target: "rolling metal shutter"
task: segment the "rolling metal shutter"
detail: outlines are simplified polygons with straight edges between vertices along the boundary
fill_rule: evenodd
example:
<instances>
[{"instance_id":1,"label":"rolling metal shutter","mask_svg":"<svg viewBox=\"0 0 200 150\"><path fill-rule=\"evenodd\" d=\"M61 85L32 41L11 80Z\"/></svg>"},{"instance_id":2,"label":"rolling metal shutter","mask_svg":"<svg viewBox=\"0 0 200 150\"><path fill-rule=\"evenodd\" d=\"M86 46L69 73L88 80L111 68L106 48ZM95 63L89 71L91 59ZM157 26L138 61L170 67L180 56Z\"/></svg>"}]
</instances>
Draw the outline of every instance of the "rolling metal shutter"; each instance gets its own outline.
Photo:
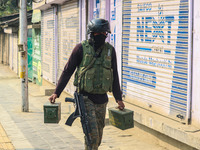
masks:
<instances>
[{"instance_id":1,"label":"rolling metal shutter","mask_svg":"<svg viewBox=\"0 0 200 150\"><path fill-rule=\"evenodd\" d=\"M17 47L18 43L17 44L18 40L17 35L16 33L12 33L10 36L10 43L9 41L10 48L9 46L10 51L9 55L11 56L9 56L10 62L10 67L16 74L18 71L18 64L17 59L18 61L18 45Z\"/></svg>"},{"instance_id":2,"label":"rolling metal shutter","mask_svg":"<svg viewBox=\"0 0 200 150\"><path fill-rule=\"evenodd\" d=\"M188 116L189 101L190 91L189 87L190 77L190 54L189 42L190 38L189 36L190 32L189 25L190 27L189 18L189 0L142 0L138 1L132 0L124 0L123 5L123 33L122 38L123 42L122 65L122 88L125 95L126 99L133 103L165 115L178 119L187 120Z\"/></svg>"},{"instance_id":3,"label":"rolling metal shutter","mask_svg":"<svg viewBox=\"0 0 200 150\"><path fill-rule=\"evenodd\" d=\"M69 1L63 5L61 6L61 10L59 22L59 63L59 67L58 76L59 78L70 56L73 49L79 42L79 12L78 1L76 0L72 0L74 1ZM73 84L74 76L73 74L65 89L65 91L73 95L75 88Z\"/></svg>"},{"instance_id":4,"label":"rolling metal shutter","mask_svg":"<svg viewBox=\"0 0 200 150\"><path fill-rule=\"evenodd\" d=\"M13 34L13 53L14 51L13 56L13 69L17 74L18 72L18 35L17 34Z\"/></svg>"},{"instance_id":5,"label":"rolling metal shutter","mask_svg":"<svg viewBox=\"0 0 200 150\"><path fill-rule=\"evenodd\" d=\"M118 24L116 24L116 0L111 0L111 4L110 8L111 6L110 15L110 21L111 33L110 38L110 42L116 49L116 28Z\"/></svg>"},{"instance_id":6,"label":"rolling metal shutter","mask_svg":"<svg viewBox=\"0 0 200 150\"><path fill-rule=\"evenodd\" d=\"M101 0L100 3L100 7L99 18L106 18L106 1L105 0ZM106 0L108 1L110 0Z\"/></svg>"},{"instance_id":7,"label":"rolling metal shutter","mask_svg":"<svg viewBox=\"0 0 200 150\"><path fill-rule=\"evenodd\" d=\"M13 47L12 49L13 41L13 37L11 33L9 36L9 42L10 40L9 45L9 51L10 49L9 56L9 65L12 70L13 70Z\"/></svg>"},{"instance_id":8,"label":"rolling metal shutter","mask_svg":"<svg viewBox=\"0 0 200 150\"><path fill-rule=\"evenodd\" d=\"M100 18L100 10L101 12L100 7L100 3L101 5L100 0L94 0L93 6L94 4L93 9L93 18Z\"/></svg>"},{"instance_id":9,"label":"rolling metal shutter","mask_svg":"<svg viewBox=\"0 0 200 150\"><path fill-rule=\"evenodd\" d=\"M42 64L43 78L51 82L51 83L55 83L55 59L54 55L55 45L55 41L54 24L54 12L52 7L51 9L43 11L42 13L42 17L41 26L42 26L41 31L41 42L42 60Z\"/></svg>"},{"instance_id":10,"label":"rolling metal shutter","mask_svg":"<svg viewBox=\"0 0 200 150\"><path fill-rule=\"evenodd\" d=\"M93 18L106 18L106 12L107 14L106 9L107 6L106 5L107 3L106 2L106 0L93 0L95 1L91 2L90 1L91 5L94 5L91 7L93 10L94 11L89 13L93 13ZM108 2L110 3L110 0L107 0L107 1ZM92 19L91 17L90 19Z\"/></svg>"},{"instance_id":11,"label":"rolling metal shutter","mask_svg":"<svg viewBox=\"0 0 200 150\"><path fill-rule=\"evenodd\" d=\"M2 64L9 65L9 43L10 37L9 39L9 34L5 33L3 38L3 42L2 55Z\"/></svg>"}]
</instances>

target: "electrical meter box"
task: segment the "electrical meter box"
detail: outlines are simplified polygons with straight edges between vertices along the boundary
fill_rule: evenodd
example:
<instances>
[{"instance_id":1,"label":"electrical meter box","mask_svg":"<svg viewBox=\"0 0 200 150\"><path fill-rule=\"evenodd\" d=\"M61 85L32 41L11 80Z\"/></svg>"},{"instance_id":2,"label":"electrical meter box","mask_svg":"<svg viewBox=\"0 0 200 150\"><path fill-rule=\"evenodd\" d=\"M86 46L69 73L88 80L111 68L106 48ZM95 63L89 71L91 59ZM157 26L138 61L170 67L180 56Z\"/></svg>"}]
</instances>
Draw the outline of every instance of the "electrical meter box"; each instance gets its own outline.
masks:
<instances>
[{"instance_id":1,"label":"electrical meter box","mask_svg":"<svg viewBox=\"0 0 200 150\"><path fill-rule=\"evenodd\" d=\"M134 123L133 118L134 112L128 109L124 108L124 110L120 110L117 108L110 108L108 109L109 113L109 120L110 124L114 126L123 130L134 127Z\"/></svg>"},{"instance_id":2,"label":"electrical meter box","mask_svg":"<svg viewBox=\"0 0 200 150\"><path fill-rule=\"evenodd\" d=\"M53 104L49 102L47 102L43 105L44 113L44 123L59 123L59 122L61 118L61 103L59 102Z\"/></svg>"}]
</instances>

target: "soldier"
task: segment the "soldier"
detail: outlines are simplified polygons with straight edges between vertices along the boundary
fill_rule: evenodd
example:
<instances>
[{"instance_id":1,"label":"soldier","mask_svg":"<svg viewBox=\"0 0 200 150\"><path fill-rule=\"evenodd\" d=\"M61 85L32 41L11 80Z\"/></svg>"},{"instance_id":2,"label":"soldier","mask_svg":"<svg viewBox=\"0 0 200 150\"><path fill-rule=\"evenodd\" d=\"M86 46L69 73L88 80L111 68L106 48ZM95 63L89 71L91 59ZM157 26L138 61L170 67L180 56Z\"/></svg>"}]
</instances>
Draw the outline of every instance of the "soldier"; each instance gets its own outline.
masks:
<instances>
[{"instance_id":1,"label":"soldier","mask_svg":"<svg viewBox=\"0 0 200 150\"><path fill-rule=\"evenodd\" d=\"M101 143L103 131L105 125L105 121L106 107L108 100L107 92L113 92L114 97L117 103L119 109L123 110L125 106L122 100L121 92L119 82L117 67L116 53L114 47L105 41L109 32L111 34L109 22L103 19L92 19L88 24L87 28L87 32L90 36L89 40L82 41L81 43L77 44L73 50L71 55L61 75L54 93L49 98L50 103L54 103L56 98L58 98L68 82L70 78L76 69L74 84L78 89L78 90L84 97L85 108L87 113L89 124L91 128L91 143L92 150L97 150ZM82 73L83 69L89 65L91 65L90 69L89 69L84 73ZM87 141L85 139L85 149L88 150ZM91 62L94 57L96 58L95 62L92 65ZM79 78L81 74L81 79Z\"/></svg>"}]
</instances>

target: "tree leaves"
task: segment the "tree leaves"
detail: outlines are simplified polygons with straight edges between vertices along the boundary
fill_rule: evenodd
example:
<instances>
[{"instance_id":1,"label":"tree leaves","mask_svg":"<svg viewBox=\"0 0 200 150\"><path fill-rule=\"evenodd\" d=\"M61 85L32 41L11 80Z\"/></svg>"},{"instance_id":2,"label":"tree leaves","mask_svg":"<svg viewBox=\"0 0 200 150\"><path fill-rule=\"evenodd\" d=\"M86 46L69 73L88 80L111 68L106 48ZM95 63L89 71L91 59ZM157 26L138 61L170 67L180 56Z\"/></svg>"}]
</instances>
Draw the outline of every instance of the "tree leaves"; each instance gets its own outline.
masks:
<instances>
[{"instance_id":1,"label":"tree leaves","mask_svg":"<svg viewBox=\"0 0 200 150\"><path fill-rule=\"evenodd\" d=\"M4 10L6 7L6 5L7 1L5 0L1 0L0 3L0 11Z\"/></svg>"},{"instance_id":2,"label":"tree leaves","mask_svg":"<svg viewBox=\"0 0 200 150\"><path fill-rule=\"evenodd\" d=\"M1 17L17 13L19 13L19 9L17 5L17 0L4 0L0 0L0 17ZM32 0L27 0L27 10L31 10L32 8ZM18 0L19 1L21 0Z\"/></svg>"}]
</instances>

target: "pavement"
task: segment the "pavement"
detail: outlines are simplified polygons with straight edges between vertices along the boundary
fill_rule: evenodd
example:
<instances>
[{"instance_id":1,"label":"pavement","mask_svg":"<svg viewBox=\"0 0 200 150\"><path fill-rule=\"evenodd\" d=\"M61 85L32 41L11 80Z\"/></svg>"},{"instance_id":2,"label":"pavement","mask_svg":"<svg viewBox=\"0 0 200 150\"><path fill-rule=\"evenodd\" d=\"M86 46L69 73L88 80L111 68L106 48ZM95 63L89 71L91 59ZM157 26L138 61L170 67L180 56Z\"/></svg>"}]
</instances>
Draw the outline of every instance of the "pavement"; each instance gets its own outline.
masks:
<instances>
[{"instance_id":1,"label":"pavement","mask_svg":"<svg viewBox=\"0 0 200 150\"><path fill-rule=\"evenodd\" d=\"M6 133L1 124L0 125L0 149L4 149L7 150L5 149L13 150L14 148L11 142Z\"/></svg>"},{"instance_id":2,"label":"pavement","mask_svg":"<svg viewBox=\"0 0 200 150\"><path fill-rule=\"evenodd\" d=\"M57 124L45 124L44 121L43 106L48 100L48 96L46 96L39 86L30 82L28 85L29 97L29 112L21 112L21 83L18 77L8 66L0 65L0 134L0 150L69 150L84 150L84 143L83 134L79 118L78 120L77 118L71 127L67 126L66 127L65 122L68 117L73 111L74 109L72 104L64 102L64 98L68 96L64 91L58 100L56 101L61 102L61 121ZM173 148L166 146L161 146L159 139L155 136L146 132L139 127L135 121L135 127L130 129L125 130L121 130L113 126L108 123L108 112L106 118L106 124L103 137L101 147L100 145L99 150L177 150L180 148L173 147ZM110 100L108 104L108 108L116 106L115 100Z\"/></svg>"}]
</instances>

